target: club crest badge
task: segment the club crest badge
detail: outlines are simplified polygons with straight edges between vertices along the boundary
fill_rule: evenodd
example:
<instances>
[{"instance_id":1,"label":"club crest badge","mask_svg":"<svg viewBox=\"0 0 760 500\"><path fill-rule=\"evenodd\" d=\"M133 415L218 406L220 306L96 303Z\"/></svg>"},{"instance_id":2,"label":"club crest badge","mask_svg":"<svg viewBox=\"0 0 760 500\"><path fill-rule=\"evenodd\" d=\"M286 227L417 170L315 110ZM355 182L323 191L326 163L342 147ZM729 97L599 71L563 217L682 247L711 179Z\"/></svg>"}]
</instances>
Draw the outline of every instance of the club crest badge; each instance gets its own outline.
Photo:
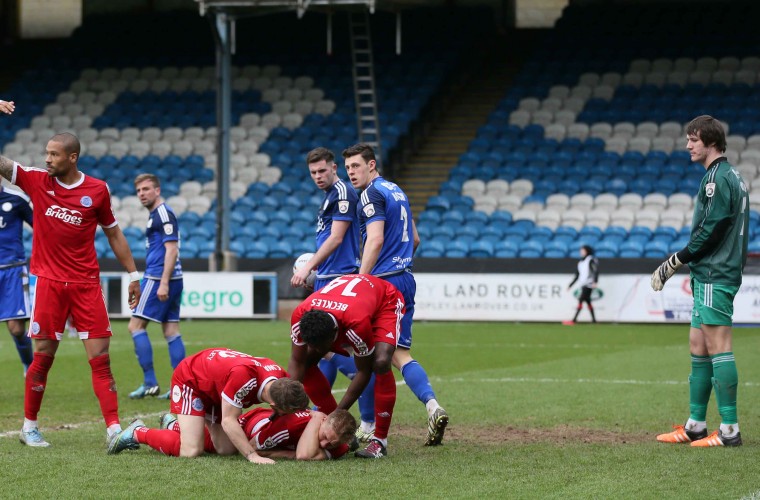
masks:
<instances>
[{"instance_id":1,"label":"club crest badge","mask_svg":"<svg viewBox=\"0 0 760 500\"><path fill-rule=\"evenodd\" d=\"M349 202L344 200L338 202L338 208L340 213L343 214L347 213L349 208Z\"/></svg>"},{"instance_id":2,"label":"club crest badge","mask_svg":"<svg viewBox=\"0 0 760 500\"><path fill-rule=\"evenodd\" d=\"M80 200L81 205L86 208L87 208L92 206L92 199L88 196L83 196Z\"/></svg>"},{"instance_id":3,"label":"club crest badge","mask_svg":"<svg viewBox=\"0 0 760 500\"><path fill-rule=\"evenodd\" d=\"M714 196L716 187L715 183L707 183L705 186L705 193L708 198L712 198Z\"/></svg>"}]
</instances>

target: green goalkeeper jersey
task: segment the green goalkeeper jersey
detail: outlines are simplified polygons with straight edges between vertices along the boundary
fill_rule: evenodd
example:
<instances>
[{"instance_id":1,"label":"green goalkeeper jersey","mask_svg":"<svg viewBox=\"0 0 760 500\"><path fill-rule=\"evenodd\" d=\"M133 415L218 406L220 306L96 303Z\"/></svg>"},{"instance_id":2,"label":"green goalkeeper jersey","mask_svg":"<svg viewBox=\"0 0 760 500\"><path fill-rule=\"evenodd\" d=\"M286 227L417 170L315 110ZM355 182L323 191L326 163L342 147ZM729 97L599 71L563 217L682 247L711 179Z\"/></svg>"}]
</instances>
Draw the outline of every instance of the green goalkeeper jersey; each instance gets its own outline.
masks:
<instances>
[{"instance_id":1,"label":"green goalkeeper jersey","mask_svg":"<svg viewBox=\"0 0 760 500\"><path fill-rule=\"evenodd\" d=\"M692 276L703 283L734 285L740 285L742 281L742 273L747 257L749 229L749 210L748 189L740 174L730 165L725 157L720 157L711 164L701 182L693 215L690 240L685 250L690 256L689 265Z\"/></svg>"}]
</instances>

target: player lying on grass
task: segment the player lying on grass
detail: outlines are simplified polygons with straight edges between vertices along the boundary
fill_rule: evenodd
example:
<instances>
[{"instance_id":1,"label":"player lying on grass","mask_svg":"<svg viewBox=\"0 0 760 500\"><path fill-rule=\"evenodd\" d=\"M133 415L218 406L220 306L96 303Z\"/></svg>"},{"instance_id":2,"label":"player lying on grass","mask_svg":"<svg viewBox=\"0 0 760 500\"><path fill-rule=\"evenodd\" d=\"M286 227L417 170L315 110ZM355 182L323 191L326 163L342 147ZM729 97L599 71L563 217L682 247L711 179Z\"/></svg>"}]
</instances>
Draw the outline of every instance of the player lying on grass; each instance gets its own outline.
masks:
<instances>
[{"instance_id":1,"label":"player lying on grass","mask_svg":"<svg viewBox=\"0 0 760 500\"><path fill-rule=\"evenodd\" d=\"M238 421L243 409L256 404L267 403L278 412L284 414L293 413L308 407L308 398L301 383L289 378L287 373L272 360L265 358L258 358L226 348L210 348L184 359L173 372L170 411L177 415L180 432L160 430L151 433L140 419L134 421L125 429L110 439L107 453L114 454L126 449L137 449L141 442L167 455L187 457L195 457L204 453L204 428L207 429L218 455L231 455L238 452L252 462L265 464L274 463L271 459L260 456L249 442Z\"/></svg>"}]
</instances>

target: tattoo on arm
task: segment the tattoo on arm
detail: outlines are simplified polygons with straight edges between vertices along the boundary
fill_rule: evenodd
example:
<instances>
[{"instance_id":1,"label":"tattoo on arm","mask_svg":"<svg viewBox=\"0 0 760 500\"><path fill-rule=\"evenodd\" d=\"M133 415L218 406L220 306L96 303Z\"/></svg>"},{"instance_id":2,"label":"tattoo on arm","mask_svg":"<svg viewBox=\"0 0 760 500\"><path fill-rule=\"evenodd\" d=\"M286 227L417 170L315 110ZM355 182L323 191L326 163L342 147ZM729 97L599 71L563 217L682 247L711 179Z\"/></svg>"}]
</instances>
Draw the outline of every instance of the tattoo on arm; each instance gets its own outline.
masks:
<instances>
[{"instance_id":1,"label":"tattoo on arm","mask_svg":"<svg viewBox=\"0 0 760 500\"><path fill-rule=\"evenodd\" d=\"M14 161L10 159L0 155L0 175L10 181L13 175L13 167Z\"/></svg>"}]
</instances>

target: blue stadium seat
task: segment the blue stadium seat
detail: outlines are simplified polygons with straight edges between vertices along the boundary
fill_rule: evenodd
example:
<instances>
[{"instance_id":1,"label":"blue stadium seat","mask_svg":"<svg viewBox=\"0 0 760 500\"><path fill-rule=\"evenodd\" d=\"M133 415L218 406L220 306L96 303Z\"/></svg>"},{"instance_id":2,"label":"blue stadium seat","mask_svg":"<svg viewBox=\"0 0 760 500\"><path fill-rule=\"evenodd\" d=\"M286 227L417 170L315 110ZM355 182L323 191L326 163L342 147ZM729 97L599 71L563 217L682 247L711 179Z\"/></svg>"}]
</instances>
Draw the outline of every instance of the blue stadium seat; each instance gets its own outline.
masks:
<instances>
[{"instance_id":1,"label":"blue stadium seat","mask_svg":"<svg viewBox=\"0 0 760 500\"><path fill-rule=\"evenodd\" d=\"M418 219L418 223L422 224L425 223L438 224L441 220L441 213L434 211L424 210L419 214Z\"/></svg>"},{"instance_id":2,"label":"blue stadium seat","mask_svg":"<svg viewBox=\"0 0 760 500\"><path fill-rule=\"evenodd\" d=\"M445 252L445 247L443 242L435 240L424 240L420 243L420 247L415 255L421 257L443 257Z\"/></svg>"},{"instance_id":3,"label":"blue stadium seat","mask_svg":"<svg viewBox=\"0 0 760 500\"><path fill-rule=\"evenodd\" d=\"M653 238L657 240L663 241L668 244L674 240L678 237L678 232L675 228L667 226L660 226L655 229L653 234Z\"/></svg>"},{"instance_id":4,"label":"blue stadium seat","mask_svg":"<svg viewBox=\"0 0 760 500\"><path fill-rule=\"evenodd\" d=\"M637 241L625 241L620 245L619 250L619 257L624 258L642 258L644 251L644 245Z\"/></svg>"},{"instance_id":5,"label":"blue stadium seat","mask_svg":"<svg viewBox=\"0 0 760 500\"><path fill-rule=\"evenodd\" d=\"M431 234L433 238L437 238L443 241L449 241L455 238L457 226L453 224L445 225L439 225L433 228Z\"/></svg>"},{"instance_id":6,"label":"blue stadium seat","mask_svg":"<svg viewBox=\"0 0 760 500\"><path fill-rule=\"evenodd\" d=\"M562 241L555 241L557 240L545 243L544 248L544 257L549 258L563 258L567 257L567 253L568 247L566 242Z\"/></svg>"},{"instance_id":7,"label":"blue stadium seat","mask_svg":"<svg viewBox=\"0 0 760 500\"><path fill-rule=\"evenodd\" d=\"M473 242L470 246L468 256L475 258L489 258L494 256L495 249L494 248L494 244L489 241L482 240Z\"/></svg>"},{"instance_id":8,"label":"blue stadium seat","mask_svg":"<svg viewBox=\"0 0 760 500\"><path fill-rule=\"evenodd\" d=\"M444 256L448 258L462 258L467 257L469 250L469 245L465 242L456 240L452 240L445 244L445 249Z\"/></svg>"},{"instance_id":9,"label":"blue stadium seat","mask_svg":"<svg viewBox=\"0 0 760 500\"><path fill-rule=\"evenodd\" d=\"M553 238L554 234L552 230L547 227L540 226L532 228L529 232L528 236L530 240L537 241L541 243L545 243L549 241Z\"/></svg>"},{"instance_id":10,"label":"blue stadium seat","mask_svg":"<svg viewBox=\"0 0 760 500\"><path fill-rule=\"evenodd\" d=\"M261 259L266 258L268 254L269 248L267 244L261 241L255 241L245 249L245 258L254 259Z\"/></svg>"},{"instance_id":11,"label":"blue stadium seat","mask_svg":"<svg viewBox=\"0 0 760 500\"><path fill-rule=\"evenodd\" d=\"M760 253L760 241L756 240L751 242L750 242L748 246L748 253L755 254L756 254Z\"/></svg>"},{"instance_id":12,"label":"blue stadium seat","mask_svg":"<svg viewBox=\"0 0 760 500\"><path fill-rule=\"evenodd\" d=\"M480 241L489 241L493 243L496 243L504 239L504 230L498 226L488 225L481 230L480 235Z\"/></svg>"},{"instance_id":13,"label":"blue stadium seat","mask_svg":"<svg viewBox=\"0 0 760 500\"><path fill-rule=\"evenodd\" d=\"M287 242L279 241L274 244L274 246L269 246L268 257L271 258L284 258L288 257L293 256L293 250L292 245Z\"/></svg>"},{"instance_id":14,"label":"blue stadium seat","mask_svg":"<svg viewBox=\"0 0 760 500\"><path fill-rule=\"evenodd\" d=\"M643 242L651 241L653 235L653 231L647 227L643 226L633 226L629 231L628 236L629 241L633 239Z\"/></svg>"},{"instance_id":15,"label":"blue stadium seat","mask_svg":"<svg viewBox=\"0 0 760 500\"><path fill-rule=\"evenodd\" d=\"M574 228L570 226L559 226L554 232L554 239L556 240L559 238L566 240L572 241L578 238L578 231Z\"/></svg>"},{"instance_id":16,"label":"blue stadium seat","mask_svg":"<svg viewBox=\"0 0 760 500\"><path fill-rule=\"evenodd\" d=\"M618 252L619 244L612 241L606 240L602 240L597 243L594 247L595 255L600 258L614 258L618 256Z\"/></svg>"},{"instance_id":17,"label":"blue stadium seat","mask_svg":"<svg viewBox=\"0 0 760 500\"><path fill-rule=\"evenodd\" d=\"M663 241L653 240L645 244L644 248L644 252L643 256L646 258L666 258L668 255L668 244Z\"/></svg>"},{"instance_id":18,"label":"blue stadium seat","mask_svg":"<svg viewBox=\"0 0 760 500\"><path fill-rule=\"evenodd\" d=\"M495 224L504 225L504 227L511 225L513 220L511 212L500 210L498 210L491 213L490 218L490 223L491 225Z\"/></svg>"},{"instance_id":19,"label":"blue stadium seat","mask_svg":"<svg viewBox=\"0 0 760 500\"><path fill-rule=\"evenodd\" d=\"M457 228L455 232L457 240L467 243L471 243L475 241L480 237L480 233L478 229L470 225L462 225Z\"/></svg>"},{"instance_id":20,"label":"blue stadium seat","mask_svg":"<svg viewBox=\"0 0 760 500\"><path fill-rule=\"evenodd\" d=\"M494 257L501 258L513 258L517 257L518 253L518 248L517 244L510 240L507 240L496 243L494 247Z\"/></svg>"},{"instance_id":21,"label":"blue stadium seat","mask_svg":"<svg viewBox=\"0 0 760 500\"><path fill-rule=\"evenodd\" d=\"M437 212L441 214L450 210L451 206L450 201L446 197L440 196L433 196L428 199L426 207L426 211L432 211Z\"/></svg>"},{"instance_id":22,"label":"blue stadium seat","mask_svg":"<svg viewBox=\"0 0 760 500\"><path fill-rule=\"evenodd\" d=\"M518 248L519 248L518 256L521 258L539 258L543 256L544 248L542 244L537 241L529 240L521 243Z\"/></svg>"},{"instance_id":23,"label":"blue stadium seat","mask_svg":"<svg viewBox=\"0 0 760 500\"><path fill-rule=\"evenodd\" d=\"M584 226L579 232L579 238L582 238L587 241L595 242L601 239L603 235L603 233L601 229L595 226Z\"/></svg>"}]
</instances>

